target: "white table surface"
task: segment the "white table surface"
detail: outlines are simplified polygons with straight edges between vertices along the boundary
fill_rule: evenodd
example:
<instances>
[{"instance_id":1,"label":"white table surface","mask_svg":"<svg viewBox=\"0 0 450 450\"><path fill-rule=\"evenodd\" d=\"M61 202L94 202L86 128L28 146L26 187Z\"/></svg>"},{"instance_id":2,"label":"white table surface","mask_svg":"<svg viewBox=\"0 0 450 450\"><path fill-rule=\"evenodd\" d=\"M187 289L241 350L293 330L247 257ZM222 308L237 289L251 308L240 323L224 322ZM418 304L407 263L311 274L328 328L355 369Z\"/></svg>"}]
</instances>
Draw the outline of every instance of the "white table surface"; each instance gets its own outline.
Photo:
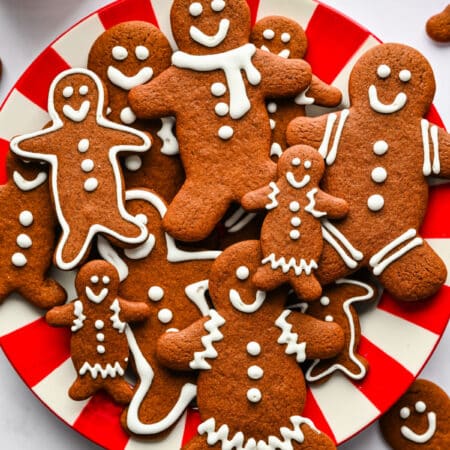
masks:
<instances>
[{"instance_id":1,"label":"white table surface","mask_svg":"<svg viewBox=\"0 0 450 450\"><path fill-rule=\"evenodd\" d=\"M89 13L111 2L107 0L0 0L0 55L4 64L3 78L0 83L0 102L2 101L19 76L42 50L56 37L74 23ZM424 25L427 18L443 9L448 2L443 0L379 0L375 1L361 0L323 0L330 5L356 20L386 42L399 42L411 45L421 51L429 60L434 67L438 88L435 103L447 127L450 128L450 46L436 45L427 38L424 31ZM57 420L30 392L11 367L1 351L0 353L0 441L0 448L7 450L70 450L90 450L99 448L82 437ZM450 331L448 328L439 347L423 372L422 376L436 382L450 393ZM376 424L341 447L342 450L383 450L389 447L383 442Z\"/></svg>"}]
</instances>

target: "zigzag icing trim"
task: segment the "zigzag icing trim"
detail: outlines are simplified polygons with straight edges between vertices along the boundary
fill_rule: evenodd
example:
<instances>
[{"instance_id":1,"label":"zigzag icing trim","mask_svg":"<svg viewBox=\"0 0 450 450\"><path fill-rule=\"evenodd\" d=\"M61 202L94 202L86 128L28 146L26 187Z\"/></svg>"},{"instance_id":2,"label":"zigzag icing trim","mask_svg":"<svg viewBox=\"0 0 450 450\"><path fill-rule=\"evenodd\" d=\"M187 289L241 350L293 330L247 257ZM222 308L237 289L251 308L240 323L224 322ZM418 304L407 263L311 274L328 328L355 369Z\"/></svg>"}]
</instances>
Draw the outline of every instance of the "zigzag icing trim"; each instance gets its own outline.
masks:
<instances>
[{"instance_id":1,"label":"zigzag icing trim","mask_svg":"<svg viewBox=\"0 0 450 450\"><path fill-rule=\"evenodd\" d=\"M270 182L269 186L272 190L272 191L268 196L269 200L271 200L271 203L267 204L265 208L268 210L271 210L279 206L277 199L278 194L279 196L280 190L275 182Z\"/></svg>"},{"instance_id":2,"label":"zigzag icing trim","mask_svg":"<svg viewBox=\"0 0 450 450\"><path fill-rule=\"evenodd\" d=\"M309 199L309 203L305 208L305 210L316 218L320 218L327 215L326 212L319 211L315 209L316 203L315 196L318 192L318 188L314 188L306 194L307 198Z\"/></svg>"},{"instance_id":3,"label":"zigzag icing trim","mask_svg":"<svg viewBox=\"0 0 450 450\"><path fill-rule=\"evenodd\" d=\"M112 304L110 308L110 310L114 313L110 318L113 328L119 331L119 333L123 333L125 331L126 323L120 320L120 319L119 315L121 310L120 305L118 299L115 299Z\"/></svg>"},{"instance_id":4,"label":"zigzag icing trim","mask_svg":"<svg viewBox=\"0 0 450 450\"><path fill-rule=\"evenodd\" d=\"M204 351L194 353L194 359L189 364L191 369L196 370L207 370L211 369L210 363L206 362L206 358L213 359L217 358L218 354L213 345L214 342L222 341L223 335L218 329L226 323L225 319L214 310L210 310L208 315L210 318L204 325L205 330L208 331L208 335L202 337L201 341L205 349Z\"/></svg>"},{"instance_id":5,"label":"zigzag icing trim","mask_svg":"<svg viewBox=\"0 0 450 450\"><path fill-rule=\"evenodd\" d=\"M274 436L269 436L267 441L261 440L257 442L254 438L246 439L243 432L239 432L229 438L230 431L228 425L224 424L216 432L216 422L214 418L211 418L199 425L198 432L201 435L207 434L207 443L211 446L221 442L221 450L294 450L292 442L304 443L304 435L300 427L304 424L308 425L312 430L319 434L320 432L311 420L300 416L294 416L289 419L292 425L292 429L285 427L280 429L281 438Z\"/></svg>"},{"instance_id":6,"label":"zigzag icing trim","mask_svg":"<svg viewBox=\"0 0 450 450\"><path fill-rule=\"evenodd\" d=\"M298 334L292 332L292 325L287 322L286 319L291 313L293 311L285 310L279 317L275 322L275 325L282 330L282 335L278 338L277 343L287 345L285 353L289 355L296 355L296 359L298 363L303 363L306 359L306 343L304 342L298 343Z\"/></svg>"},{"instance_id":7,"label":"zigzag icing trim","mask_svg":"<svg viewBox=\"0 0 450 450\"><path fill-rule=\"evenodd\" d=\"M74 314L76 317L73 322L71 329L72 332L75 332L81 329L84 325L84 321L85 321L87 317L83 314L83 305L81 301L77 299L74 304Z\"/></svg>"},{"instance_id":8,"label":"zigzag icing trim","mask_svg":"<svg viewBox=\"0 0 450 450\"><path fill-rule=\"evenodd\" d=\"M270 263L273 270L282 269L283 273L288 273L290 269L293 269L296 275L299 276L304 272L308 275L310 275L313 269L317 269L318 267L317 263L313 259L308 263L302 258L298 263L294 257L293 257L287 262L284 256L277 259L274 252L267 257L262 260L262 264Z\"/></svg>"},{"instance_id":9,"label":"zigzag icing trim","mask_svg":"<svg viewBox=\"0 0 450 450\"><path fill-rule=\"evenodd\" d=\"M98 377L99 373L104 380L108 377L114 378L118 375L123 376L125 372L121 366L119 362L115 362L113 366L109 363L103 368L98 362L93 366L87 362L85 362L79 371L79 375L85 375L88 371L94 380ZM125 361L129 360L127 357Z\"/></svg>"}]
</instances>

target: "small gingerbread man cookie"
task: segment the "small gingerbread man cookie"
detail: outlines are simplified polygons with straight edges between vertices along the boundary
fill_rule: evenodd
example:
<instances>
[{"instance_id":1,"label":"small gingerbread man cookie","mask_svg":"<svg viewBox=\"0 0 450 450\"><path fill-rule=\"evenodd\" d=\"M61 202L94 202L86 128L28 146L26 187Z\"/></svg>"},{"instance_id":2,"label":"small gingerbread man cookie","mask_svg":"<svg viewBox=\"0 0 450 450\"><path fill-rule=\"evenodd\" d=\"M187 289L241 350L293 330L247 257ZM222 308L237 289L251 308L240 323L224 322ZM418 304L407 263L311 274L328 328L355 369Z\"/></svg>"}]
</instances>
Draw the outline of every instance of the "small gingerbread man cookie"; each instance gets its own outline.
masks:
<instances>
[{"instance_id":1,"label":"small gingerbread man cookie","mask_svg":"<svg viewBox=\"0 0 450 450\"><path fill-rule=\"evenodd\" d=\"M69 390L70 397L75 400L85 400L100 390L104 390L117 402L123 404L129 403L133 394L133 390L123 377L129 361L129 352L127 338L125 333L128 322L141 321L149 317L150 313L148 306L140 302L130 302L118 297L119 277L115 267L104 261L96 260L90 262L81 268L76 278L75 285L79 298L73 302L59 307L55 307L46 314L46 319L49 324L57 326L70 326L72 331L71 344L71 357L77 373L77 378Z\"/></svg>"},{"instance_id":2,"label":"small gingerbread man cookie","mask_svg":"<svg viewBox=\"0 0 450 450\"><path fill-rule=\"evenodd\" d=\"M393 450L445 450L450 448L450 400L447 394L435 384L425 379L418 379L412 385L408 391L380 420L380 427L384 438Z\"/></svg>"},{"instance_id":3,"label":"small gingerbread man cookie","mask_svg":"<svg viewBox=\"0 0 450 450\"><path fill-rule=\"evenodd\" d=\"M427 33L430 38L438 42L447 43L445 42L450 42L450 5L447 5L445 9L440 13L432 17L427 21L426 28Z\"/></svg>"},{"instance_id":4,"label":"small gingerbread man cookie","mask_svg":"<svg viewBox=\"0 0 450 450\"><path fill-rule=\"evenodd\" d=\"M345 200L330 196L318 187L325 168L323 159L315 149L305 146L296 146L287 150L280 158L278 164L278 180L265 187L245 195L242 200L243 207L250 211L265 208L268 212L261 229L261 245L263 253L262 265L258 270L253 280L260 289L272 290L287 282L291 284L299 298L306 301L316 300L321 294L322 288L312 272L317 269L323 247L322 227L320 219L326 217L337 219L344 217L348 211L348 205Z\"/></svg>"}]
</instances>

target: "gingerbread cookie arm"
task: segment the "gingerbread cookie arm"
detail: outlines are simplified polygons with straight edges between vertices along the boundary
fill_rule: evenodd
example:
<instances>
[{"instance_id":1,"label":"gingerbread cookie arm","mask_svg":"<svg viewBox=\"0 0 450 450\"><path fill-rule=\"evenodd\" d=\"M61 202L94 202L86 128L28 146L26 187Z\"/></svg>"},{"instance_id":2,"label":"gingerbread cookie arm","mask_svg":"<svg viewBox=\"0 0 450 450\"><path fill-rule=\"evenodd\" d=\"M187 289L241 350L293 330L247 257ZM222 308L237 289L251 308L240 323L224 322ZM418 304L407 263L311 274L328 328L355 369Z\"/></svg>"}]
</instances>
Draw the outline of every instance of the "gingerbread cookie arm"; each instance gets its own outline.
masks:
<instances>
[{"instance_id":1,"label":"gingerbread cookie arm","mask_svg":"<svg viewBox=\"0 0 450 450\"><path fill-rule=\"evenodd\" d=\"M321 190L318 190L315 199L316 208L320 211L326 212L328 218L335 219L339 219L344 218L348 214L349 210L349 206L347 202L343 199L332 196Z\"/></svg>"},{"instance_id":2,"label":"gingerbread cookie arm","mask_svg":"<svg viewBox=\"0 0 450 450\"><path fill-rule=\"evenodd\" d=\"M290 122L288 126L286 136L288 145L291 146L300 144L304 145L308 145L314 148L319 149L325 137L328 120L328 116L326 115L315 118L299 117Z\"/></svg>"},{"instance_id":3,"label":"gingerbread cookie arm","mask_svg":"<svg viewBox=\"0 0 450 450\"><path fill-rule=\"evenodd\" d=\"M438 141L437 145L434 145L434 156L432 162L430 157L430 161L432 172L437 176L448 179L450 178L450 135L444 130L438 127ZM432 139L433 137L433 131L432 132ZM432 126L431 130L433 130Z\"/></svg>"},{"instance_id":4,"label":"gingerbread cookie arm","mask_svg":"<svg viewBox=\"0 0 450 450\"><path fill-rule=\"evenodd\" d=\"M49 161L53 155L57 155L57 151L60 146L58 143L60 140L59 133L53 128L51 129L46 129L30 134L19 136L12 140L10 146L12 152L23 159L32 159Z\"/></svg>"},{"instance_id":5,"label":"gingerbread cookie arm","mask_svg":"<svg viewBox=\"0 0 450 450\"><path fill-rule=\"evenodd\" d=\"M125 131L122 129L117 129L116 124L112 123L111 124L114 129L108 130L108 136L111 140L115 144L114 147L120 147L125 146L127 147L117 149L120 152L124 151L131 152L142 152L146 151L151 147L152 139L151 135L149 133L145 133L129 128Z\"/></svg>"},{"instance_id":6,"label":"gingerbread cookie arm","mask_svg":"<svg viewBox=\"0 0 450 450\"><path fill-rule=\"evenodd\" d=\"M47 323L54 326L68 326L72 325L77 318L77 305L79 306L78 301L61 306L55 307L48 311L45 316Z\"/></svg>"},{"instance_id":7,"label":"gingerbread cookie arm","mask_svg":"<svg viewBox=\"0 0 450 450\"><path fill-rule=\"evenodd\" d=\"M266 208L267 209L273 209L275 206L275 202L277 205L276 197L280 191L275 182L271 182L270 185L248 193L242 198L241 203L242 207L248 211L255 211Z\"/></svg>"},{"instance_id":8,"label":"gingerbread cookie arm","mask_svg":"<svg viewBox=\"0 0 450 450\"><path fill-rule=\"evenodd\" d=\"M119 298L120 312L120 319L126 323L142 321L149 318L151 312L150 307L146 304L142 302L132 302Z\"/></svg>"},{"instance_id":9,"label":"gingerbread cookie arm","mask_svg":"<svg viewBox=\"0 0 450 450\"><path fill-rule=\"evenodd\" d=\"M310 86L307 92L307 96L314 99L314 104L321 106L328 107L336 107L341 103L342 99L342 95L341 91L337 88L324 82L316 76L312 74L312 81Z\"/></svg>"}]
</instances>

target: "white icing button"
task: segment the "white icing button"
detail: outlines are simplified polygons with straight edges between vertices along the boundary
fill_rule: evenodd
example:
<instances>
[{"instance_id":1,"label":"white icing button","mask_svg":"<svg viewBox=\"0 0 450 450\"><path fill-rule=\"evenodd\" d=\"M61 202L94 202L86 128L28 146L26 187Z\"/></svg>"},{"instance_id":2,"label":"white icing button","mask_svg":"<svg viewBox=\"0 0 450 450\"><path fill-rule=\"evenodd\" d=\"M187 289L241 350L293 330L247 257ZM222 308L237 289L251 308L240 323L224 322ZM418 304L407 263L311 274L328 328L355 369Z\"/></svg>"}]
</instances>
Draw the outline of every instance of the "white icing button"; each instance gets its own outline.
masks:
<instances>
[{"instance_id":1,"label":"white icing button","mask_svg":"<svg viewBox=\"0 0 450 450\"><path fill-rule=\"evenodd\" d=\"M94 168L94 164L93 160L89 159L84 159L81 164L81 168L83 172L87 173L91 172Z\"/></svg>"},{"instance_id":2,"label":"white icing button","mask_svg":"<svg viewBox=\"0 0 450 450\"><path fill-rule=\"evenodd\" d=\"M169 309L161 309L158 313L158 319L161 323L166 324L170 322L173 318L173 312Z\"/></svg>"},{"instance_id":3,"label":"white icing button","mask_svg":"<svg viewBox=\"0 0 450 450\"><path fill-rule=\"evenodd\" d=\"M422 401L417 401L415 405L415 410L419 413L424 413L426 410L426 404Z\"/></svg>"},{"instance_id":4,"label":"white icing button","mask_svg":"<svg viewBox=\"0 0 450 450\"><path fill-rule=\"evenodd\" d=\"M85 191L90 192L91 192L95 191L98 187L98 180L95 178L90 178L85 181L84 186Z\"/></svg>"},{"instance_id":5,"label":"white icing button","mask_svg":"<svg viewBox=\"0 0 450 450\"><path fill-rule=\"evenodd\" d=\"M98 345L97 348L97 352L100 354L104 354L106 350L104 346L102 345Z\"/></svg>"},{"instance_id":6,"label":"white icing button","mask_svg":"<svg viewBox=\"0 0 450 450\"><path fill-rule=\"evenodd\" d=\"M410 81L412 77L411 72L408 70L402 70L399 74L399 78L402 82L406 82L405 83Z\"/></svg>"},{"instance_id":7,"label":"white icing button","mask_svg":"<svg viewBox=\"0 0 450 450\"><path fill-rule=\"evenodd\" d=\"M19 253L14 253L11 258L11 261L14 266L19 267L24 267L27 263L27 259L24 254L17 252Z\"/></svg>"},{"instance_id":8,"label":"white icing button","mask_svg":"<svg viewBox=\"0 0 450 450\"><path fill-rule=\"evenodd\" d=\"M125 167L130 171L134 172L139 170L142 166L142 159L137 155L132 155L128 157L127 157L125 161Z\"/></svg>"},{"instance_id":9,"label":"white icing button","mask_svg":"<svg viewBox=\"0 0 450 450\"><path fill-rule=\"evenodd\" d=\"M82 96L84 96L88 94L89 90L88 86L84 85L79 88L79 94Z\"/></svg>"},{"instance_id":10,"label":"white icing button","mask_svg":"<svg viewBox=\"0 0 450 450\"><path fill-rule=\"evenodd\" d=\"M410 417L410 413L411 413L409 408L407 407L405 407L400 410L400 417L405 420Z\"/></svg>"},{"instance_id":11,"label":"white icing button","mask_svg":"<svg viewBox=\"0 0 450 450\"><path fill-rule=\"evenodd\" d=\"M249 378L253 380L258 380L262 378L264 374L264 372L262 368L256 365L249 367L248 372L247 370L248 376Z\"/></svg>"},{"instance_id":12,"label":"white icing button","mask_svg":"<svg viewBox=\"0 0 450 450\"><path fill-rule=\"evenodd\" d=\"M301 165L301 161L300 158L297 157L293 159L291 163L293 165L291 166L297 167Z\"/></svg>"},{"instance_id":13,"label":"white icing button","mask_svg":"<svg viewBox=\"0 0 450 450\"><path fill-rule=\"evenodd\" d=\"M320 299L320 302L323 307L324 306L328 306L330 303L330 299L327 297L325 296Z\"/></svg>"},{"instance_id":14,"label":"white icing button","mask_svg":"<svg viewBox=\"0 0 450 450\"><path fill-rule=\"evenodd\" d=\"M25 210L27 211L22 211L19 216L19 222L22 226L27 227L31 226L33 223L34 219L33 214L29 211Z\"/></svg>"},{"instance_id":15,"label":"white icing button","mask_svg":"<svg viewBox=\"0 0 450 450\"><path fill-rule=\"evenodd\" d=\"M124 47L120 46L115 46L112 50L112 55L114 59L120 61L125 60L128 56L128 52Z\"/></svg>"},{"instance_id":16,"label":"white icing button","mask_svg":"<svg viewBox=\"0 0 450 450\"><path fill-rule=\"evenodd\" d=\"M291 225L295 227L299 227L300 226L302 222L300 218L298 217L293 217L291 220Z\"/></svg>"},{"instance_id":17,"label":"white icing button","mask_svg":"<svg viewBox=\"0 0 450 450\"><path fill-rule=\"evenodd\" d=\"M276 121L272 119L270 119L270 126L271 130L274 130L276 127Z\"/></svg>"},{"instance_id":18,"label":"white icing button","mask_svg":"<svg viewBox=\"0 0 450 450\"><path fill-rule=\"evenodd\" d=\"M371 211L376 212L380 211L384 206L384 199L381 195L375 194L377 195L372 195L368 200L368 207Z\"/></svg>"},{"instance_id":19,"label":"white icing button","mask_svg":"<svg viewBox=\"0 0 450 450\"><path fill-rule=\"evenodd\" d=\"M198 2L195 2L191 4L189 8L189 12L192 17L196 17L200 16L203 12L203 8L202 4Z\"/></svg>"},{"instance_id":20,"label":"white icing button","mask_svg":"<svg viewBox=\"0 0 450 450\"><path fill-rule=\"evenodd\" d=\"M265 29L263 33L263 37L268 40L270 40L274 39L275 35L275 33L274 31L270 29Z\"/></svg>"},{"instance_id":21,"label":"white icing button","mask_svg":"<svg viewBox=\"0 0 450 450\"><path fill-rule=\"evenodd\" d=\"M32 245L32 239L26 234L21 234L17 237L16 241L17 245L21 248L23 249L27 249L31 247Z\"/></svg>"},{"instance_id":22,"label":"white icing button","mask_svg":"<svg viewBox=\"0 0 450 450\"><path fill-rule=\"evenodd\" d=\"M248 279L250 274L248 267L244 266L240 266L236 271L236 276L239 280L244 281Z\"/></svg>"},{"instance_id":23,"label":"white icing button","mask_svg":"<svg viewBox=\"0 0 450 450\"><path fill-rule=\"evenodd\" d=\"M247 398L250 402L255 403L257 403L261 401L262 397L261 391L259 389L255 388L252 388L247 391Z\"/></svg>"},{"instance_id":24,"label":"white icing button","mask_svg":"<svg viewBox=\"0 0 450 450\"><path fill-rule=\"evenodd\" d=\"M150 54L149 49L144 46L140 46L142 45L136 47L135 52L136 58L141 61L145 61L149 56Z\"/></svg>"},{"instance_id":25,"label":"white icing button","mask_svg":"<svg viewBox=\"0 0 450 450\"><path fill-rule=\"evenodd\" d=\"M222 117L227 115L229 111L229 106L225 103L221 102L223 103L218 103L215 107L215 111L217 115Z\"/></svg>"},{"instance_id":26,"label":"white icing button","mask_svg":"<svg viewBox=\"0 0 450 450\"><path fill-rule=\"evenodd\" d=\"M97 341L100 342L104 342L105 338L105 335L102 333L97 333L96 336Z\"/></svg>"},{"instance_id":27,"label":"white icing button","mask_svg":"<svg viewBox=\"0 0 450 450\"><path fill-rule=\"evenodd\" d=\"M93 284L97 284L99 281L99 277L96 275L95 275L90 278L90 282Z\"/></svg>"},{"instance_id":28,"label":"white icing button","mask_svg":"<svg viewBox=\"0 0 450 450\"><path fill-rule=\"evenodd\" d=\"M384 141L380 140L382 141L377 141L374 145L373 150L376 155L381 156L385 154L388 150L389 148L388 144Z\"/></svg>"},{"instance_id":29,"label":"white icing button","mask_svg":"<svg viewBox=\"0 0 450 450\"><path fill-rule=\"evenodd\" d=\"M218 97L222 96L226 93L227 89L225 85L222 83L218 82L211 85L211 92L214 96Z\"/></svg>"},{"instance_id":30,"label":"white icing button","mask_svg":"<svg viewBox=\"0 0 450 450\"><path fill-rule=\"evenodd\" d=\"M64 88L63 93L62 93L65 98L69 98L73 95L74 91L73 87L69 86L68 86Z\"/></svg>"},{"instance_id":31,"label":"white icing button","mask_svg":"<svg viewBox=\"0 0 450 450\"><path fill-rule=\"evenodd\" d=\"M389 66L382 64L384 65L380 65L377 70L377 73L380 78L384 79L390 76L391 72L391 70Z\"/></svg>"},{"instance_id":32,"label":"white icing button","mask_svg":"<svg viewBox=\"0 0 450 450\"><path fill-rule=\"evenodd\" d=\"M84 153L87 151L88 151L90 144L88 139L81 139L78 144L78 150L80 153Z\"/></svg>"},{"instance_id":33,"label":"white icing button","mask_svg":"<svg viewBox=\"0 0 450 450\"><path fill-rule=\"evenodd\" d=\"M161 300L164 296L164 291L161 287L157 286L152 286L148 291L148 296L151 301L157 302Z\"/></svg>"},{"instance_id":34,"label":"white icing button","mask_svg":"<svg viewBox=\"0 0 450 450\"><path fill-rule=\"evenodd\" d=\"M127 125L133 124L136 120L137 118L136 116L130 107L123 108L120 114L120 118L122 122L123 123Z\"/></svg>"},{"instance_id":35,"label":"white icing button","mask_svg":"<svg viewBox=\"0 0 450 450\"><path fill-rule=\"evenodd\" d=\"M224 0L213 0L211 4L211 6L212 10L216 12L220 12L224 9L226 5Z\"/></svg>"},{"instance_id":36,"label":"white icing button","mask_svg":"<svg viewBox=\"0 0 450 450\"><path fill-rule=\"evenodd\" d=\"M276 113L278 108L277 104L274 102L270 102L269 104L268 102L267 108L268 112L272 114Z\"/></svg>"},{"instance_id":37,"label":"white icing button","mask_svg":"<svg viewBox=\"0 0 450 450\"><path fill-rule=\"evenodd\" d=\"M290 233L290 238L293 240L298 240L300 237L300 232L297 230L292 230Z\"/></svg>"},{"instance_id":38,"label":"white icing button","mask_svg":"<svg viewBox=\"0 0 450 450\"><path fill-rule=\"evenodd\" d=\"M290 203L289 208L291 212L298 212L300 210L300 206L299 202L295 201L294 201Z\"/></svg>"},{"instance_id":39,"label":"white icing button","mask_svg":"<svg viewBox=\"0 0 450 450\"><path fill-rule=\"evenodd\" d=\"M376 183L383 183L387 178L387 170L382 167L378 167L374 169L373 170L371 176L372 180Z\"/></svg>"},{"instance_id":40,"label":"white icing button","mask_svg":"<svg viewBox=\"0 0 450 450\"><path fill-rule=\"evenodd\" d=\"M102 330L104 327L104 322L101 320L96 320L95 324L95 328L98 330Z\"/></svg>"},{"instance_id":41,"label":"white icing button","mask_svg":"<svg viewBox=\"0 0 450 450\"><path fill-rule=\"evenodd\" d=\"M290 34L286 32L287 33L282 33L281 37L281 41L284 43L289 43L291 40L291 36Z\"/></svg>"},{"instance_id":42,"label":"white icing button","mask_svg":"<svg viewBox=\"0 0 450 450\"><path fill-rule=\"evenodd\" d=\"M219 129L218 134L218 136L223 140L228 140L232 138L234 134L234 131L232 127L228 126L223 126Z\"/></svg>"},{"instance_id":43,"label":"white icing button","mask_svg":"<svg viewBox=\"0 0 450 450\"><path fill-rule=\"evenodd\" d=\"M103 276L102 279L102 281L104 285L108 285L110 282L110 278L107 276Z\"/></svg>"},{"instance_id":44,"label":"white icing button","mask_svg":"<svg viewBox=\"0 0 450 450\"><path fill-rule=\"evenodd\" d=\"M312 162L308 160L306 161L305 161L304 165L305 169L310 169L312 166Z\"/></svg>"},{"instance_id":45,"label":"white icing button","mask_svg":"<svg viewBox=\"0 0 450 450\"><path fill-rule=\"evenodd\" d=\"M247 343L247 353L252 356L257 356L261 353L261 349L260 344L254 341Z\"/></svg>"},{"instance_id":46,"label":"white icing button","mask_svg":"<svg viewBox=\"0 0 450 450\"><path fill-rule=\"evenodd\" d=\"M325 321L328 322L332 322L334 321L334 317L332 315L328 315L325 317Z\"/></svg>"}]
</instances>

